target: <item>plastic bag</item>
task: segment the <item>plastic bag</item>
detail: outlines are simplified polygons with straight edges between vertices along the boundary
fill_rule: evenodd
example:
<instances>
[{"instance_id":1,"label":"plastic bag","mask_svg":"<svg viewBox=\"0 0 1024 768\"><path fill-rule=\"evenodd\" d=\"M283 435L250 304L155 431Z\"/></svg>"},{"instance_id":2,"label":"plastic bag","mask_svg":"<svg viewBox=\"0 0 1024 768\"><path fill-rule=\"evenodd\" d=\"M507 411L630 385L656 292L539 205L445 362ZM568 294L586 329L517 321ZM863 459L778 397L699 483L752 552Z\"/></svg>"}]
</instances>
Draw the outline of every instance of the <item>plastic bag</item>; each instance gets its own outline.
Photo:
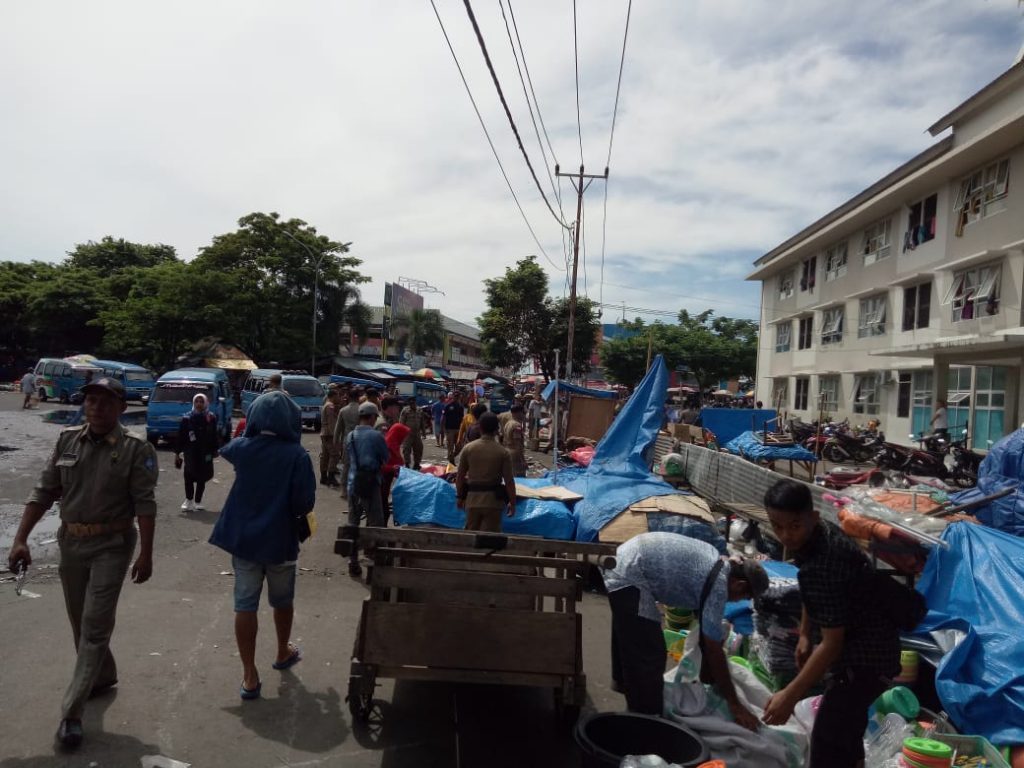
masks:
<instances>
[{"instance_id":1,"label":"plastic bag","mask_svg":"<svg viewBox=\"0 0 1024 768\"><path fill-rule=\"evenodd\" d=\"M905 738L913 735L913 727L908 725L907 720L895 713L889 713L879 727L865 742L865 767L880 766L886 761L900 753Z\"/></svg>"}]
</instances>

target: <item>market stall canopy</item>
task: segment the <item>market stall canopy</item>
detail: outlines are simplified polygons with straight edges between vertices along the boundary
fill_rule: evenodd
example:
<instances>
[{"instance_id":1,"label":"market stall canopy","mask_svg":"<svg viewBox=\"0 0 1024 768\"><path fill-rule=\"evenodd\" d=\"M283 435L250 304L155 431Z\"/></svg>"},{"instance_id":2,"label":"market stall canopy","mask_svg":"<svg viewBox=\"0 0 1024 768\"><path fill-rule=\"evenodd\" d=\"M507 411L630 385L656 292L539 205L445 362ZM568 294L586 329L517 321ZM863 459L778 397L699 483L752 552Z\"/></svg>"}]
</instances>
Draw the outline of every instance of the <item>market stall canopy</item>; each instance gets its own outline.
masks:
<instances>
[{"instance_id":1,"label":"market stall canopy","mask_svg":"<svg viewBox=\"0 0 1024 768\"><path fill-rule=\"evenodd\" d=\"M588 396L609 399L614 399L618 396L615 391L590 389L571 384L564 381L557 381L559 391ZM555 390L556 382L552 380L545 388L541 394L542 399L546 401L551 399Z\"/></svg>"},{"instance_id":2,"label":"market stall canopy","mask_svg":"<svg viewBox=\"0 0 1024 768\"><path fill-rule=\"evenodd\" d=\"M728 396L732 394L728 390L724 389L718 389L720 390L716 390L713 394L716 396Z\"/></svg>"},{"instance_id":3,"label":"market stall canopy","mask_svg":"<svg viewBox=\"0 0 1024 768\"><path fill-rule=\"evenodd\" d=\"M420 377L432 379L436 377L435 371L430 368L420 368L412 374Z\"/></svg>"},{"instance_id":4,"label":"market stall canopy","mask_svg":"<svg viewBox=\"0 0 1024 768\"><path fill-rule=\"evenodd\" d=\"M207 358L203 358L205 367L216 368L227 370L255 370L257 366L254 361L247 359L208 358Z\"/></svg>"}]
</instances>

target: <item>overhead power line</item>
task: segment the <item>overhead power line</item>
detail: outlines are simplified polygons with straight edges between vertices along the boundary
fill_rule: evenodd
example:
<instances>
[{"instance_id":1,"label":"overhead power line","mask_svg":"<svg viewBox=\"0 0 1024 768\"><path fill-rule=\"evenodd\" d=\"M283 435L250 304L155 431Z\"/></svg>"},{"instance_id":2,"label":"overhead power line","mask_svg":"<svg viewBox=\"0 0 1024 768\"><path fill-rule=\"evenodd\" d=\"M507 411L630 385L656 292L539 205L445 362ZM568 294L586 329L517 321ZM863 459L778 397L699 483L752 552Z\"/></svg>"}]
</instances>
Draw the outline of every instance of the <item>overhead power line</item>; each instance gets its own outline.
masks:
<instances>
[{"instance_id":1,"label":"overhead power line","mask_svg":"<svg viewBox=\"0 0 1024 768\"><path fill-rule=\"evenodd\" d=\"M539 102L536 95L527 63L525 51L519 34L517 25L511 0L508 3L510 17L522 60L522 64L533 100L536 107L538 119L553 162L557 165L558 161L543 120Z\"/></svg>"},{"instance_id":2,"label":"overhead power line","mask_svg":"<svg viewBox=\"0 0 1024 768\"><path fill-rule=\"evenodd\" d=\"M554 268L565 271L565 267L559 267L547 253L536 234L523 209L500 159L469 86L460 63L455 52L434 0L430 0L433 9L444 37L459 73L463 84L496 161L516 205L539 250Z\"/></svg>"},{"instance_id":3,"label":"overhead power line","mask_svg":"<svg viewBox=\"0 0 1024 768\"><path fill-rule=\"evenodd\" d=\"M627 12L620 61L620 66L617 81L606 166L606 174L611 162L612 150L621 88L629 26L631 15L632 0L628 1ZM605 185L602 224L601 259L599 294L600 300L603 300L604 269L606 246L608 183L606 178Z\"/></svg>"},{"instance_id":4,"label":"overhead power line","mask_svg":"<svg viewBox=\"0 0 1024 768\"><path fill-rule=\"evenodd\" d=\"M583 153L579 85L579 68L578 45L577 16L577 1L573 0L573 31L575 74L576 106L580 156L580 163L583 164Z\"/></svg>"},{"instance_id":5,"label":"overhead power line","mask_svg":"<svg viewBox=\"0 0 1024 768\"><path fill-rule=\"evenodd\" d=\"M464 4L492 79L518 145L537 188L541 196L552 215L561 226L568 228L568 224L556 212L547 198L536 174L520 135L502 89L485 44L482 34L471 6L470 0L464 0Z\"/></svg>"}]
</instances>

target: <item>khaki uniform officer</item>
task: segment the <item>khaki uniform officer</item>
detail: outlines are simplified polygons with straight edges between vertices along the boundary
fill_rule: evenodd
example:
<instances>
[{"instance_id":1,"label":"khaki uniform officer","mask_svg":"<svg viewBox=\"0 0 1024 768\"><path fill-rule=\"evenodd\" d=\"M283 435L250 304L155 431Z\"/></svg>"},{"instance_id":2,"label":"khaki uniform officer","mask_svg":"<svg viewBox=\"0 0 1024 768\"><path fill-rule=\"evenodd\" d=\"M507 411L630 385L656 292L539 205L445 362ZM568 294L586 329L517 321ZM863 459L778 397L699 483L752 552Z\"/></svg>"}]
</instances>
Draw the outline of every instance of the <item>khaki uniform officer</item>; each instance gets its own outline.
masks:
<instances>
[{"instance_id":1,"label":"khaki uniform officer","mask_svg":"<svg viewBox=\"0 0 1024 768\"><path fill-rule=\"evenodd\" d=\"M321 425L320 484L336 487L340 485L337 476L340 449L335 440L335 431L340 411L341 391L332 385L328 388L327 400L321 408Z\"/></svg>"},{"instance_id":2,"label":"khaki uniform officer","mask_svg":"<svg viewBox=\"0 0 1024 768\"><path fill-rule=\"evenodd\" d=\"M130 569L133 581L141 584L151 578L156 506L154 490L159 475L155 451L144 438L126 432L118 421L126 407L124 388L119 381L103 377L83 387L86 425L62 430L54 450L28 500L8 560L12 569L32 561L26 538L55 500L60 499L61 526L58 532L60 556L59 572L77 652L75 671L63 699L58 741L67 748L77 747L82 738L81 720L86 699L117 684L117 670L109 648L119 596L138 538L141 542L139 555ZM138 519L138 535L132 520Z\"/></svg>"},{"instance_id":3,"label":"khaki uniform officer","mask_svg":"<svg viewBox=\"0 0 1024 768\"><path fill-rule=\"evenodd\" d=\"M510 417L502 427L502 443L509 452L511 456L513 473L515 477L525 477L527 473L527 463L525 453L525 431L523 406L516 404L510 411Z\"/></svg>"},{"instance_id":4,"label":"khaki uniform officer","mask_svg":"<svg viewBox=\"0 0 1024 768\"><path fill-rule=\"evenodd\" d=\"M402 446L402 453L405 465L419 471L424 448L422 436L423 421L421 412L417 406L414 398L410 398L400 414L399 422L409 427L411 431Z\"/></svg>"},{"instance_id":5,"label":"khaki uniform officer","mask_svg":"<svg viewBox=\"0 0 1024 768\"><path fill-rule=\"evenodd\" d=\"M507 506L507 515L512 518L515 514L515 485L511 457L508 451L497 442L498 420L496 415L487 411L479 418L481 437L466 445L460 453L456 481L456 489L459 508L466 509L466 530L501 531L501 510Z\"/></svg>"}]
</instances>

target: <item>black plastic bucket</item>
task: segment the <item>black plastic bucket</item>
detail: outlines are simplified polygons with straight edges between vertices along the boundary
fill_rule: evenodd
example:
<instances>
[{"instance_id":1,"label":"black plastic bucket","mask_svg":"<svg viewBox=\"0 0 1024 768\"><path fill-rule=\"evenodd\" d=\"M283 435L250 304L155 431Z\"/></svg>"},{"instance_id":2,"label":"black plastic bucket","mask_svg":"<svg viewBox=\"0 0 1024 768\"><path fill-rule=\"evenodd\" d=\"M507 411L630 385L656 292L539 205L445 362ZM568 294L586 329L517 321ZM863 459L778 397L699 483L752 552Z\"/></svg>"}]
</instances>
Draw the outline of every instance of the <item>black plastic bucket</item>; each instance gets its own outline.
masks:
<instances>
[{"instance_id":1,"label":"black plastic bucket","mask_svg":"<svg viewBox=\"0 0 1024 768\"><path fill-rule=\"evenodd\" d=\"M688 767L697 766L709 759L708 749L700 737L691 730L683 726L658 717L631 713L598 713L578 722L575 733L575 739L583 757L582 768L618 768L625 755L639 755L656 754L668 762Z\"/></svg>"}]
</instances>

